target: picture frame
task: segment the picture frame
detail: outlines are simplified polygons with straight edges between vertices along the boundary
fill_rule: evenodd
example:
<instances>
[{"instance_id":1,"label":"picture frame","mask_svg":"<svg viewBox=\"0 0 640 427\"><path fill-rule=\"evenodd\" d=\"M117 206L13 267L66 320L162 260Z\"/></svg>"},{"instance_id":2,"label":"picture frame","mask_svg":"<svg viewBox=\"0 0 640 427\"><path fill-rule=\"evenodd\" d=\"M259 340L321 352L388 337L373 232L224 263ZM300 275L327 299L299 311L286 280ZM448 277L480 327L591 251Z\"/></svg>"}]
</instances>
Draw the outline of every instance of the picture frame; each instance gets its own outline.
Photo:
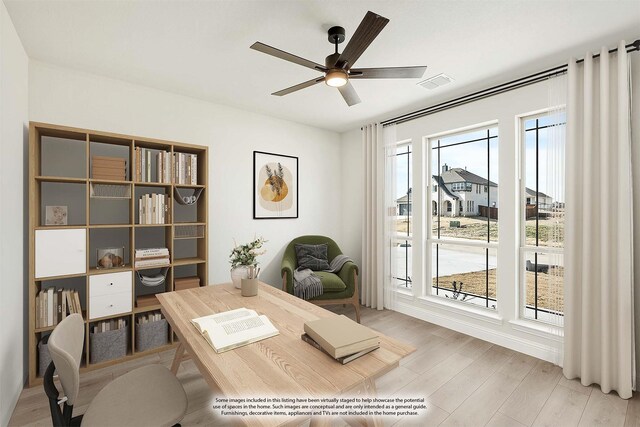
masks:
<instances>
[{"instance_id":1,"label":"picture frame","mask_svg":"<svg viewBox=\"0 0 640 427\"><path fill-rule=\"evenodd\" d=\"M299 217L298 206L298 157L260 151L253 151L253 219L294 219Z\"/></svg>"},{"instance_id":2,"label":"picture frame","mask_svg":"<svg viewBox=\"0 0 640 427\"><path fill-rule=\"evenodd\" d=\"M68 225L68 210L67 206L51 206L47 205L45 209L45 225Z\"/></svg>"}]
</instances>

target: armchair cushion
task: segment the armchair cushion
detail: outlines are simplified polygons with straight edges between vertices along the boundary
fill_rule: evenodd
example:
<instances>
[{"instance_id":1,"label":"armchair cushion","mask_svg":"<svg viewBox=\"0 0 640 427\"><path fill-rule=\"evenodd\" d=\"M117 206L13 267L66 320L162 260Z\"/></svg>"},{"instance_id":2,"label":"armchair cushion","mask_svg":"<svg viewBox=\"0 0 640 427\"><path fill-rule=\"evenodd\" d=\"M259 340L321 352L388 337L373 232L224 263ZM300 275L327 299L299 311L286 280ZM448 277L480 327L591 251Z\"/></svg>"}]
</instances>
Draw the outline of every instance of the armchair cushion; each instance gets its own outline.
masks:
<instances>
[{"instance_id":1,"label":"armchair cushion","mask_svg":"<svg viewBox=\"0 0 640 427\"><path fill-rule=\"evenodd\" d=\"M346 285L337 274L333 273L320 271L317 271L313 273L318 276L321 280L323 288L324 293L339 292L346 290Z\"/></svg>"},{"instance_id":2,"label":"armchair cushion","mask_svg":"<svg viewBox=\"0 0 640 427\"><path fill-rule=\"evenodd\" d=\"M326 244L295 244L296 257L298 268L304 269L308 268L314 271L328 270L330 268L327 255L328 245Z\"/></svg>"}]
</instances>

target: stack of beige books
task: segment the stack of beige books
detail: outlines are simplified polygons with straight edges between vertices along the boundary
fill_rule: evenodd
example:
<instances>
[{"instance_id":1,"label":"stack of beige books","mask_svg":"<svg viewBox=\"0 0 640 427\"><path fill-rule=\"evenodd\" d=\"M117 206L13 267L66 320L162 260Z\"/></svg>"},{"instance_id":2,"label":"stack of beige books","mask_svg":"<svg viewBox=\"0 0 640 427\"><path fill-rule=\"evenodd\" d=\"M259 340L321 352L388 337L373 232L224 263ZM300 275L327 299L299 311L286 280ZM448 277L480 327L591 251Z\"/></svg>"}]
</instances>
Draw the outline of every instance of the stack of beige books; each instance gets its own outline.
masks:
<instances>
[{"instance_id":1,"label":"stack of beige books","mask_svg":"<svg viewBox=\"0 0 640 427\"><path fill-rule=\"evenodd\" d=\"M372 330L355 322L343 315L339 315L307 322L304 325L305 334L302 335L302 339L306 342L321 350L339 362L345 364L379 348L380 342L378 335Z\"/></svg>"}]
</instances>

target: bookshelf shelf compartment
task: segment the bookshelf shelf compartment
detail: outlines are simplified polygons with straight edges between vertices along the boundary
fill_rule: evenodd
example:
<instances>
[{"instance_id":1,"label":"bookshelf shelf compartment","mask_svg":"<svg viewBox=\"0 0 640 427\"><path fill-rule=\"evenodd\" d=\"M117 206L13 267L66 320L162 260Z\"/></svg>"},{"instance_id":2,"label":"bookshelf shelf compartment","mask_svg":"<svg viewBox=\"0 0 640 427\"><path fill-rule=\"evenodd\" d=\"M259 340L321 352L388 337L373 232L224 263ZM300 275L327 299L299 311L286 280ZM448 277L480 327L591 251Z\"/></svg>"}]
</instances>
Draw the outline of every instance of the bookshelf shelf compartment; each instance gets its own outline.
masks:
<instances>
[{"instance_id":1,"label":"bookshelf shelf compartment","mask_svg":"<svg viewBox=\"0 0 640 427\"><path fill-rule=\"evenodd\" d=\"M77 290L85 325L85 343L80 372L86 372L175 347L174 332L168 327L166 345L139 352L135 339L137 318L160 309L160 304L136 307L137 296L174 291L174 261L179 267L181 277L197 276L201 285L207 285L208 228L207 223L207 170L208 152L206 147L77 128L32 122L29 131L29 194L30 259L66 266L71 253L64 256L69 239L65 239L65 245L42 245L44 233L83 234L78 241L78 265L73 264L73 271L65 268L39 270L40 274L57 274L49 277L36 277L36 264L29 265L29 280L27 289L29 294L29 387L43 383L39 373L37 343L56 327L36 325L36 299L41 290L51 287ZM104 361L95 358L94 338L91 327L98 322L126 318L126 349L113 359ZM173 173L163 175L158 183L158 166L173 165L173 158L176 153L191 154L197 166L194 183L173 184ZM162 224L139 224L138 201L143 194L164 194L167 206ZM135 249L166 247L170 255L170 265L135 267ZM117 303L120 307L99 306L100 298L92 285L127 275L128 294L115 292L116 285L102 296ZM97 248L124 247L122 257L125 265L121 267L97 269ZM178 186L186 196L201 189L202 194L197 203L185 211L174 207L173 192ZM150 170L152 182L142 182L137 160L137 148L143 148L154 155ZM67 224L45 225L47 206L67 206ZM166 279L160 286L146 287L139 283L136 272L141 271L146 275L153 275L163 267L168 267ZM195 227L197 238L184 239L187 227ZM157 164L155 153L169 153L163 165ZM179 259L173 258L177 247Z\"/></svg>"}]
</instances>

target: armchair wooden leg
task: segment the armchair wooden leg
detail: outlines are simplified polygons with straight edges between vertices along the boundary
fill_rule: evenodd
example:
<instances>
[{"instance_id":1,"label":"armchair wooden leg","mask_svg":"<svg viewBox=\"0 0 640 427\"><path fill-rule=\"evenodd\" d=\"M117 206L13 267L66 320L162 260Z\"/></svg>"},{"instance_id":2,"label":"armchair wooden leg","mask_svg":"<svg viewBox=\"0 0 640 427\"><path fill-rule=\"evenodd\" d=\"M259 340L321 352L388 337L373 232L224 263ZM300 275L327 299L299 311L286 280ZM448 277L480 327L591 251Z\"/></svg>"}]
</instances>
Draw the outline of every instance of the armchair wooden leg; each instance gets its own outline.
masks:
<instances>
[{"instance_id":1,"label":"armchair wooden leg","mask_svg":"<svg viewBox=\"0 0 640 427\"><path fill-rule=\"evenodd\" d=\"M356 316L357 323L361 323L360 318L360 307L359 302L355 302L354 304L353 302L353 307L355 308Z\"/></svg>"},{"instance_id":2,"label":"armchair wooden leg","mask_svg":"<svg viewBox=\"0 0 640 427\"><path fill-rule=\"evenodd\" d=\"M359 293L358 276L356 272L354 270L354 282L355 286L352 305L354 306L356 313L356 317L357 323L361 323L360 320L360 310Z\"/></svg>"}]
</instances>

